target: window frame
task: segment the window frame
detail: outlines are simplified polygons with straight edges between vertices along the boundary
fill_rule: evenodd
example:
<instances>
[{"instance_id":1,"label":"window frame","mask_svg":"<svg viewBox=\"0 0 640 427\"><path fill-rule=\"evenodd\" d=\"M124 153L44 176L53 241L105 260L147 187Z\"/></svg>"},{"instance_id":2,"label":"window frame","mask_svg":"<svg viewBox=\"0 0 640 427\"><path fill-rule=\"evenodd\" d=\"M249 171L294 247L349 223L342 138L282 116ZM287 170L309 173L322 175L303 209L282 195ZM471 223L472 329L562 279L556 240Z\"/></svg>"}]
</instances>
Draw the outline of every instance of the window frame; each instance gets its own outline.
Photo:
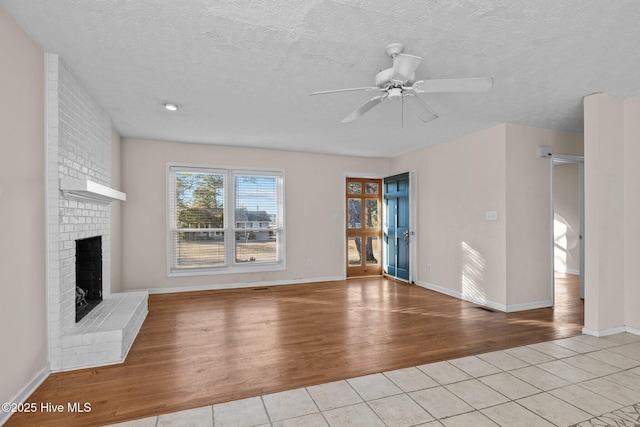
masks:
<instances>
[{"instance_id":1,"label":"window frame","mask_svg":"<svg viewBox=\"0 0 640 427\"><path fill-rule=\"evenodd\" d=\"M286 172L282 169L235 167L186 163L166 162L166 261L167 277L177 277L257 272L278 271L286 269L285 190L284 185ZM236 180L237 176L263 176L276 178L276 228L268 228L276 233L276 261L270 261L240 262L236 261L236 232L248 230L237 228L235 215L236 211ZM176 201L174 177L178 172L196 172L218 174L223 176L223 228L199 229L180 229L175 226ZM174 234L180 231L203 231L224 232L224 255L223 264L219 266L193 267L178 267L175 247L172 243Z\"/></svg>"}]
</instances>

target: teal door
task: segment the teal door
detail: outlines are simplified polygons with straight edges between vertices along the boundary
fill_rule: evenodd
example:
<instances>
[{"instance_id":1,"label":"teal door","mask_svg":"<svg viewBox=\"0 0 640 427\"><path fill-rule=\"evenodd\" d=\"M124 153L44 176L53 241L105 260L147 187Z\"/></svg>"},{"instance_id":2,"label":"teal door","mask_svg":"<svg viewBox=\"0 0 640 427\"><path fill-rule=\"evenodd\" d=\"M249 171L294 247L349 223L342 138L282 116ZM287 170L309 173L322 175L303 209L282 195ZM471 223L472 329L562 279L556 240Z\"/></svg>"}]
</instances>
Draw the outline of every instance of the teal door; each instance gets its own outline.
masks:
<instances>
[{"instance_id":1,"label":"teal door","mask_svg":"<svg viewBox=\"0 0 640 427\"><path fill-rule=\"evenodd\" d=\"M409 282L409 266L410 254L409 245L410 241L409 218L409 173L405 173L398 175L388 177L383 180L383 201L385 212L385 222L383 226L383 239L385 252L384 267L386 273L390 275Z\"/></svg>"}]
</instances>

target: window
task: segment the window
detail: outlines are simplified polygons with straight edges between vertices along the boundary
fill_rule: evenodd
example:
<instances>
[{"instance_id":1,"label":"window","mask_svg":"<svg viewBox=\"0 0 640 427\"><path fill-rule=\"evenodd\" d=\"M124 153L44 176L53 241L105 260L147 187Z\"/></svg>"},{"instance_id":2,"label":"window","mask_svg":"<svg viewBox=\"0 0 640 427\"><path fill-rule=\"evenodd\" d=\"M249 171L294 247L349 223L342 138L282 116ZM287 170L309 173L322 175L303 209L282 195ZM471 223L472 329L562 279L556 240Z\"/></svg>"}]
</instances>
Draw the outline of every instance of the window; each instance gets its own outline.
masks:
<instances>
[{"instance_id":1,"label":"window","mask_svg":"<svg viewBox=\"0 0 640 427\"><path fill-rule=\"evenodd\" d=\"M242 170L169 163L167 167L168 173L168 257L169 275L187 275L277 270L284 269L285 264L284 243L284 224L283 171L263 170Z\"/></svg>"}]
</instances>

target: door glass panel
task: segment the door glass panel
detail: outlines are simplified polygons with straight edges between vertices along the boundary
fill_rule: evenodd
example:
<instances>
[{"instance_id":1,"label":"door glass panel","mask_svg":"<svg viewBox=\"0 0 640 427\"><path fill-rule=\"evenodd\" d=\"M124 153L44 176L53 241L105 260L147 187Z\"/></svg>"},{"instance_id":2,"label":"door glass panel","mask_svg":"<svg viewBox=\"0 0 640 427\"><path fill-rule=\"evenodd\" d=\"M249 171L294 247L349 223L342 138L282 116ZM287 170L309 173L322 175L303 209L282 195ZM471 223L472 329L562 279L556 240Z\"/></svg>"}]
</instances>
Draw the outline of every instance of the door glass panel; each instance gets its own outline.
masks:
<instances>
[{"instance_id":1,"label":"door glass panel","mask_svg":"<svg viewBox=\"0 0 640 427\"><path fill-rule=\"evenodd\" d=\"M348 185L348 194L361 194L362 192L362 184L358 182L349 182Z\"/></svg>"},{"instance_id":2,"label":"door glass panel","mask_svg":"<svg viewBox=\"0 0 640 427\"><path fill-rule=\"evenodd\" d=\"M365 193L368 194L378 194L378 184L376 183L366 183L365 188Z\"/></svg>"},{"instance_id":3,"label":"door glass panel","mask_svg":"<svg viewBox=\"0 0 640 427\"><path fill-rule=\"evenodd\" d=\"M365 202L366 208L366 227L370 228L379 227L379 201L376 199L372 199L368 198Z\"/></svg>"},{"instance_id":4,"label":"door glass panel","mask_svg":"<svg viewBox=\"0 0 640 427\"><path fill-rule=\"evenodd\" d=\"M380 258L380 239L376 236L368 236L366 242L366 249L365 247L366 254L366 265L378 265Z\"/></svg>"},{"instance_id":5,"label":"door glass panel","mask_svg":"<svg viewBox=\"0 0 640 427\"><path fill-rule=\"evenodd\" d=\"M361 246L362 242L361 237L349 237L348 242L348 266L359 266L362 264L361 253Z\"/></svg>"},{"instance_id":6,"label":"door glass panel","mask_svg":"<svg viewBox=\"0 0 640 427\"><path fill-rule=\"evenodd\" d=\"M348 228L362 228L362 203L361 199L357 198L348 198Z\"/></svg>"}]
</instances>

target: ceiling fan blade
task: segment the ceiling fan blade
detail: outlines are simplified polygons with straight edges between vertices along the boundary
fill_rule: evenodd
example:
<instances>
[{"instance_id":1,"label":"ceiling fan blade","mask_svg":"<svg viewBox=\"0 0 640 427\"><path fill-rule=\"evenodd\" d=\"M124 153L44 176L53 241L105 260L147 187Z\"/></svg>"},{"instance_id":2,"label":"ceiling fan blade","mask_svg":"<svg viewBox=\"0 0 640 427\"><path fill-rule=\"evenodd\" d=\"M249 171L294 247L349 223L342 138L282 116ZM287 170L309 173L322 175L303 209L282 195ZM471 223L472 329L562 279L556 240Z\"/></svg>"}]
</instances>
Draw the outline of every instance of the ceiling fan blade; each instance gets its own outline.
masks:
<instances>
[{"instance_id":1,"label":"ceiling fan blade","mask_svg":"<svg viewBox=\"0 0 640 427\"><path fill-rule=\"evenodd\" d=\"M394 55L392 74L391 80L404 83L410 79L421 62L422 58L421 57L405 54L399 54L395 56Z\"/></svg>"},{"instance_id":2,"label":"ceiling fan blade","mask_svg":"<svg viewBox=\"0 0 640 427\"><path fill-rule=\"evenodd\" d=\"M439 116L435 111L418 96L415 94L405 94L403 98L404 99L410 100L414 99L413 104L418 107L415 111L416 115L424 122L429 122L438 118Z\"/></svg>"},{"instance_id":3,"label":"ceiling fan blade","mask_svg":"<svg viewBox=\"0 0 640 427\"><path fill-rule=\"evenodd\" d=\"M485 92L491 90L493 83L493 78L489 77L480 77L478 78L437 79L419 80L414 83L412 87L413 91L417 93L459 92Z\"/></svg>"},{"instance_id":4,"label":"ceiling fan blade","mask_svg":"<svg viewBox=\"0 0 640 427\"><path fill-rule=\"evenodd\" d=\"M333 90L323 91L314 92L310 94L310 96L317 95L335 93L345 92L358 91L369 91L378 90L381 88L377 87L360 87L358 88L350 88Z\"/></svg>"},{"instance_id":5,"label":"ceiling fan blade","mask_svg":"<svg viewBox=\"0 0 640 427\"><path fill-rule=\"evenodd\" d=\"M376 96L365 103L358 108L342 120L342 123L347 123L352 122L356 120L378 104L383 101L387 94L384 95Z\"/></svg>"}]
</instances>

